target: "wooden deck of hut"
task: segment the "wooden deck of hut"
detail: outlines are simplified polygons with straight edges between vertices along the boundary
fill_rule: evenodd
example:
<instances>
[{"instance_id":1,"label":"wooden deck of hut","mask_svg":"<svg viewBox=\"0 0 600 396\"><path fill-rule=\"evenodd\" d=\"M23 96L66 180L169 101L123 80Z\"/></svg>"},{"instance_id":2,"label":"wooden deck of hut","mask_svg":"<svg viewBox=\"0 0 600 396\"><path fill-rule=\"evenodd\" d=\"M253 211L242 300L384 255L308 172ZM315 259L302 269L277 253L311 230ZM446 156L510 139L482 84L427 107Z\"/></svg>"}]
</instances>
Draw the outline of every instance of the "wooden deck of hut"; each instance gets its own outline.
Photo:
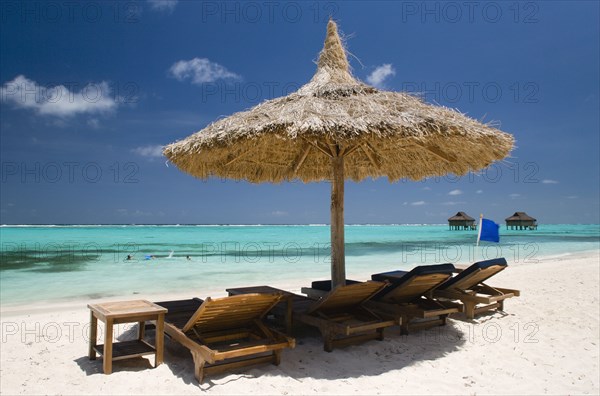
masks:
<instances>
[{"instance_id":1,"label":"wooden deck of hut","mask_svg":"<svg viewBox=\"0 0 600 396\"><path fill-rule=\"evenodd\" d=\"M464 212L461 211L448 219L449 227L450 230L475 230L477 227L475 223L475 219L471 217Z\"/></svg>"},{"instance_id":2,"label":"wooden deck of hut","mask_svg":"<svg viewBox=\"0 0 600 396\"><path fill-rule=\"evenodd\" d=\"M506 228L513 230L533 230L537 229L537 220L534 218L528 215L524 212L515 212L513 215L505 219L506 223Z\"/></svg>"}]
</instances>

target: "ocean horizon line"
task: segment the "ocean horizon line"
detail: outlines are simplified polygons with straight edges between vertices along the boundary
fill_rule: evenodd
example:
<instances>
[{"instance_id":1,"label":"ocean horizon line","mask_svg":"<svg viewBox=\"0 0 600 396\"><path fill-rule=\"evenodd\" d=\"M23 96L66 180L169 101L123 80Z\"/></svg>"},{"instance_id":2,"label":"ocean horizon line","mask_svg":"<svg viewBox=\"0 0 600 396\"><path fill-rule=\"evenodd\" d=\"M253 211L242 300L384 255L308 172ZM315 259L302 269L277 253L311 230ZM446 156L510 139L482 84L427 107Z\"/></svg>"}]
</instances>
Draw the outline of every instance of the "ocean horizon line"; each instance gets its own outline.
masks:
<instances>
[{"instance_id":1,"label":"ocean horizon line","mask_svg":"<svg viewBox=\"0 0 600 396\"><path fill-rule=\"evenodd\" d=\"M166 223L145 223L141 224L135 223L123 223L79 224L63 223L61 224L0 224L0 227L98 227L129 226L139 227L150 226L177 227L195 226L202 227L244 227L277 226L303 226L330 227L329 223L291 223L287 224L277 223L258 223L254 224L250 223ZM444 223L347 223L343 225L351 227L356 226L437 226L448 225Z\"/></svg>"},{"instance_id":2,"label":"ocean horizon line","mask_svg":"<svg viewBox=\"0 0 600 396\"><path fill-rule=\"evenodd\" d=\"M49 227L112 227L116 226L125 227L191 227L193 226L198 227L271 227L275 226L286 227L303 227L307 226L320 227L330 227L329 223L231 223L59 223L55 224L43 223L38 224L0 224L3 228L16 227ZM349 227L358 226L448 226L448 223L345 223L344 225ZM545 223L542 225L596 225L600 226L600 223Z\"/></svg>"}]
</instances>

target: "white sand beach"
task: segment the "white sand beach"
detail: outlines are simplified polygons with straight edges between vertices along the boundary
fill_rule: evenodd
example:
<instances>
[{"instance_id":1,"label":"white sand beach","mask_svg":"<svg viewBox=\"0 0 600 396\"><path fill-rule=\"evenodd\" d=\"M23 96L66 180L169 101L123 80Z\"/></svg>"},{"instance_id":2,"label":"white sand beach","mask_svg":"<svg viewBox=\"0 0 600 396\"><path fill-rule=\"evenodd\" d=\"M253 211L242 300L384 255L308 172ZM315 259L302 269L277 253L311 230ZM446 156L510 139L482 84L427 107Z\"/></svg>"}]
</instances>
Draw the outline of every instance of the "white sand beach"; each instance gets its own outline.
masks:
<instances>
[{"instance_id":1,"label":"white sand beach","mask_svg":"<svg viewBox=\"0 0 600 396\"><path fill-rule=\"evenodd\" d=\"M165 363L152 369L153 357L114 362L114 372L110 375L102 375L102 359L91 361L87 358L89 315L86 305L97 300L57 305L40 304L34 307L3 307L1 320L0 393L5 395L20 394L197 394L202 393L227 394L482 394L600 394L599 354L600 350L599 251L581 254L542 259L537 263L509 263L509 268L488 281L491 285L521 290L521 297L506 300L504 313L498 312L467 321L460 317L454 318L446 326L400 336L398 327L388 328L384 342L373 341L357 346L352 346L326 353L317 332L298 336L296 349L284 351L281 366L260 366L244 371L210 377L200 386L194 378L192 357L186 349L169 340L165 341ZM109 300L144 298L155 300L226 295L223 289L214 289L163 296L137 294ZM120 340L133 336L133 328L119 327L115 335ZM310 279L301 279L294 285L272 285L296 291L309 283ZM353 278L360 278L360 274L352 274ZM362 274L365 279L371 274Z\"/></svg>"}]
</instances>

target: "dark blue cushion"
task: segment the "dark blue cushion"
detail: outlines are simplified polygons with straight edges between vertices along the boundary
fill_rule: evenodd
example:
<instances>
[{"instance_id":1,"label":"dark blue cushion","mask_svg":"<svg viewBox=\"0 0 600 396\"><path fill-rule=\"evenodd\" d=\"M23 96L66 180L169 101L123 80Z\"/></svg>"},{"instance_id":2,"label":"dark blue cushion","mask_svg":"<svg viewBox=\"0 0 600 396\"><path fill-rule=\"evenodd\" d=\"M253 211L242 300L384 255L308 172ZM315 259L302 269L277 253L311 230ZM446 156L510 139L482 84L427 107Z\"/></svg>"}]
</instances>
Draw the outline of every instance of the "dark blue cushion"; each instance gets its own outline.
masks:
<instances>
[{"instance_id":1,"label":"dark blue cushion","mask_svg":"<svg viewBox=\"0 0 600 396\"><path fill-rule=\"evenodd\" d=\"M325 291L331 291L331 280L323 280L319 281L313 281L311 285L311 288L318 290ZM346 284L348 285L357 283L361 283L359 281L351 280L346 280Z\"/></svg>"},{"instance_id":2,"label":"dark blue cushion","mask_svg":"<svg viewBox=\"0 0 600 396\"><path fill-rule=\"evenodd\" d=\"M391 284L374 296L375 301L403 285L411 279L416 276L432 274L444 274L451 275L455 269L454 265L450 263L431 265L422 266L418 266L409 271L394 271L372 275L372 280L381 281L387 281Z\"/></svg>"},{"instance_id":3,"label":"dark blue cushion","mask_svg":"<svg viewBox=\"0 0 600 396\"><path fill-rule=\"evenodd\" d=\"M372 280L377 281L383 282L386 281L395 281L401 278L408 273L409 273L409 271L397 270L395 271L391 271L383 273L373 274L371 277Z\"/></svg>"},{"instance_id":4,"label":"dark blue cushion","mask_svg":"<svg viewBox=\"0 0 600 396\"><path fill-rule=\"evenodd\" d=\"M505 267L507 266L507 262L505 258L497 258L494 259L477 262L473 264L459 274L443 283L438 289L443 290L447 289L458 282L466 278L475 272L495 265L499 265ZM483 281L486 279L482 279L478 283Z\"/></svg>"},{"instance_id":5,"label":"dark blue cushion","mask_svg":"<svg viewBox=\"0 0 600 396\"><path fill-rule=\"evenodd\" d=\"M410 271L404 271L400 270L387 272L384 273L374 274L371 276L372 280L377 281L384 281L386 280L394 283L403 280L403 282L409 279L410 277L418 275L424 275L438 273L446 273L451 274L455 269L454 265L450 263L445 264L429 265L422 266L418 266L414 268Z\"/></svg>"}]
</instances>

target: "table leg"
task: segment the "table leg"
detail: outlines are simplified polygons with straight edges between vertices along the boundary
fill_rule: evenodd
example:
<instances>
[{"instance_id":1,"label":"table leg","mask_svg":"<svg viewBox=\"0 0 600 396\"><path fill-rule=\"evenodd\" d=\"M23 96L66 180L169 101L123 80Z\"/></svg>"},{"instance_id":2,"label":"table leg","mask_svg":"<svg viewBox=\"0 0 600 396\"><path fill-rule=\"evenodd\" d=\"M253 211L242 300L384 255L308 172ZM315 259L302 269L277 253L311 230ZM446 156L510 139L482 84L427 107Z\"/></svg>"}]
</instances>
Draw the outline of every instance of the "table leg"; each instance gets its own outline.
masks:
<instances>
[{"instance_id":1,"label":"table leg","mask_svg":"<svg viewBox=\"0 0 600 396\"><path fill-rule=\"evenodd\" d=\"M156 321L155 342L156 353L155 356L155 368L163 362L164 340L164 314L159 314Z\"/></svg>"},{"instance_id":2,"label":"table leg","mask_svg":"<svg viewBox=\"0 0 600 396\"><path fill-rule=\"evenodd\" d=\"M103 364L103 368L104 374L111 374L112 370L112 351L113 347L112 343L113 333L113 319L106 318L104 349Z\"/></svg>"},{"instance_id":3,"label":"table leg","mask_svg":"<svg viewBox=\"0 0 600 396\"><path fill-rule=\"evenodd\" d=\"M96 358L96 353L95 349L94 349L97 344L96 337L97 339L97 319L93 311L90 311L90 322L89 345L89 351L88 355L90 360L95 360Z\"/></svg>"},{"instance_id":4,"label":"table leg","mask_svg":"<svg viewBox=\"0 0 600 396\"><path fill-rule=\"evenodd\" d=\"M291 336L292 334L292 307L293 301L292 297L288 297L287 300L286 314L285 321L286 333Z\"/></svg>"},{"instance_id":5,"label":"table leg","mask_svg":"<svg viewBox=\"0 0 600 396\"><path fill-rule=\"evenodd\" d=\"M145 328L145 321L141 321L139 322L138 323L138 340L142 340L144 338Z\"/></svg>"}]
</instances>

